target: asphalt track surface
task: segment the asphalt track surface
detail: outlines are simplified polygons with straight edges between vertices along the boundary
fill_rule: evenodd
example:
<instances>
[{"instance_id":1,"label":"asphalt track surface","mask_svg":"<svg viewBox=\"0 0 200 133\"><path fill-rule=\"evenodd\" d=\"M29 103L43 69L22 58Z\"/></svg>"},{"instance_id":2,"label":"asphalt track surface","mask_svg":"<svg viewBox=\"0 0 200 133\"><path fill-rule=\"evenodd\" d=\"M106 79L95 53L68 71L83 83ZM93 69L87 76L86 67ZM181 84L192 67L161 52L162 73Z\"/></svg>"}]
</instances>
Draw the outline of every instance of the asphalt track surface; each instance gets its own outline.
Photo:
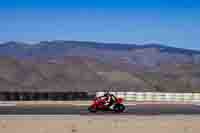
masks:
<instances>
[{"instance_id":1,"label":"asphalt track surface","mask_svg":"<svg viewBox=\"0 0 200 133\"><path fill-rule=\"evenodd\" d=\"M0 107L0 115L60 115L58 114L65 115L105 115L107 114L112 115L110 114L115 114L117 113L109 112L103 112L91 113L87 111L88 106L60 106L56 107L50 106L46 107L34 106L26 106L22 107L10 106L6 106L4 107ZM126 106L126 108L125 112L119 114L122 115L158 115L185 114L183 115L190 114L200 114L200 105L196 105L188 104L187 105L181 104L171 104L173 105L167 104L143 104L139 105L132 105Z\"/></svg>"}]
</instances>

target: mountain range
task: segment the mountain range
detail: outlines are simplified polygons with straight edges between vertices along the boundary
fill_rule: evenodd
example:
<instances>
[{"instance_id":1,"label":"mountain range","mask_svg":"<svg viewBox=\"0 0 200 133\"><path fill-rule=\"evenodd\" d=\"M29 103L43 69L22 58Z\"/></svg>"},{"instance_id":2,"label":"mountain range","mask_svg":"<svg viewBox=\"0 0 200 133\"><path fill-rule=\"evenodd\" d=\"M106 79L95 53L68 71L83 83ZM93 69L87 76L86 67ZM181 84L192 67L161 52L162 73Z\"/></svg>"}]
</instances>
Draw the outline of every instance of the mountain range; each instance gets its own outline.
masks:
<instances>
[{"instance_id":1,"label":"mountain range","mask_svg":"<svg viewBox=\"0 0 200 133\"><path fill-rule=\"evenodd\" d=\"M78 91L83 90L95 91L104 89L108 87L118 88L118 90L129 91L142 91L193 92L200 92L200 51L172 47L159 44L147 44L143 45L111 43L92 42L80 41L70 41L57 40L53 41L43 41L33 44L11 41L0 44L0 90L4 90L8 88L13 91L15 90L22 91L29 89L50 91L74 90Z\"/></svg>"}]
</instances>

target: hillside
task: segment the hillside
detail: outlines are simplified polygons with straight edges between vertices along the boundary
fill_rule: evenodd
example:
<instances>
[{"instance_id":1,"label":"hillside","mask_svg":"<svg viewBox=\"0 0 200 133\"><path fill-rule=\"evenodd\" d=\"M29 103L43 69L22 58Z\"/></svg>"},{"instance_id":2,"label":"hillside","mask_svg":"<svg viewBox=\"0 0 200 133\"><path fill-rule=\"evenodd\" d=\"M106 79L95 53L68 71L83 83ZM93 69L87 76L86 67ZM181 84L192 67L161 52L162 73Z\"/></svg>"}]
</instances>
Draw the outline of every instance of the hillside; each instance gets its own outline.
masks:
<instances>
[{"instance_id":1,"label":"hillside","mask_svg":"<svg viewBox=\"0 0 200 133\"><path fill-rule=\"evenodd\" d=\"M111 44L92 42L64 41L53 41L49 42L42 42L32 45L16 42L8 42L0 45L0 91L61 91L93 91L104 90L111 87L123 91L148 91L171 92L200 92L200 52L198 51L176 48L155 44L142 45L128 44Z\"/></svg>"}]
</instances>

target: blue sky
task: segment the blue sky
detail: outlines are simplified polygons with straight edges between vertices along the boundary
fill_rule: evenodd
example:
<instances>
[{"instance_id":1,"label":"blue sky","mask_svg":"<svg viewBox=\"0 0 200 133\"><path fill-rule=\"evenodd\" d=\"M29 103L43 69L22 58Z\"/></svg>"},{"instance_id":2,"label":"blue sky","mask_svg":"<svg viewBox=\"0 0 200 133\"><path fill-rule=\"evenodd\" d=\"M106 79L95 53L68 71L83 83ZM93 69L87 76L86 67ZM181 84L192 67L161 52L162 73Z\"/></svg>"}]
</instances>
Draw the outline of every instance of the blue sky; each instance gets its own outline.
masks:
<instances>
[{"instance_id":1,"label":"blue sky","mask_svg":"<svg viewBox=\"0 0 200 133\"><path fill-rule=\"evenodd\" d=\"M132 43L142 44L147 43L159 43L172 46L194 49L200 49L200 1L196 0L0 0L0 42L13 40L17 41L34 42L45 40L75 40L92 41L109 42Z\"/></svg>"}]
</instances>

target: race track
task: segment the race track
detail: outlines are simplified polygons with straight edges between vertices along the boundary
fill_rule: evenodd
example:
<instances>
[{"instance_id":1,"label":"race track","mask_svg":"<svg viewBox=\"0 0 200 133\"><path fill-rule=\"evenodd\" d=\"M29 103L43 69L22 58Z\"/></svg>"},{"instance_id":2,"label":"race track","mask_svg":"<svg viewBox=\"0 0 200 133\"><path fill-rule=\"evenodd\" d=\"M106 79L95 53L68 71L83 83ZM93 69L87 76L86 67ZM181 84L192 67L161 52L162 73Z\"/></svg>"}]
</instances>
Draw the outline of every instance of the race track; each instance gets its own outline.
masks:
<instances>
[{"instance_id":1,"label":"race track","mask_svg":"<svg viewBox=\"0 0 200 133\"><path fill-rule=\"evenodd\" d=\"M65 114L70 115L91 115L94 113L89 113L87 109L87 106L56 106L58 107L52 106L47 106L43 107L39 106L26 106L22 107L12 106L6 106L4 107L0 107L0 114L3 115L49 115ZM124 113L120 113L123 115L131 115L129 114L136 115L148 115L173 114L200 114L200 106L196 105L188 104L140 104L136 105L132 105L126 106L126 109ZM99 112L94 114L96 115L101 114L99 115L106 114L114 114L116 113L108 112Z\"/></svg>"}]
</instances>

